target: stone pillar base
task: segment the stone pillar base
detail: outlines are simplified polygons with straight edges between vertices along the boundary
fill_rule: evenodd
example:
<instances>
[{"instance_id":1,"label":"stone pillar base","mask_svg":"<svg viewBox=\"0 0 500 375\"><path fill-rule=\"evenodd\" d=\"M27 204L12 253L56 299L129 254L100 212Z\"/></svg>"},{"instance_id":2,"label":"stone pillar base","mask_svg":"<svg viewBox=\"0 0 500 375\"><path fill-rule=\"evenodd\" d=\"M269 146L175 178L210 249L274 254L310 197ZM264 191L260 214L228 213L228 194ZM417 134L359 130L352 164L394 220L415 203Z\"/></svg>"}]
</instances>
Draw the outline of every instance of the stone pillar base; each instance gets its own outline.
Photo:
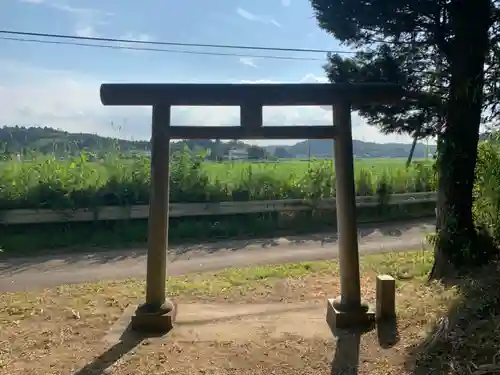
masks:
<instances>
[{"instance_id":1,"label":"stone pillar base","mask_svg":"<svg viewBox=\"0 0 500 375\"><path fill-rule=\"evenodd\" d=\"M131 319L131 327L134 331L146 333L165 334L172 330L177 312L177 307L172 301L166 301L162 306L155 306L148 304L140 305L135 312Z\"/></svg>"},{"instance_id":2,"label":"stone pillar base","mask_svg":"<svg viewBox=\"0 0 500 375\"><path fill-rule=\"evenodd\" d=\"M335 299L327 299L327 308L326 321L333 333L334 331L341 329L346 329L357 328L364 329L375 323L375 312L369 309L368 305L364 304L354 307L344 307L339 304L339 300Z\"/></svg>"}]
</instances>

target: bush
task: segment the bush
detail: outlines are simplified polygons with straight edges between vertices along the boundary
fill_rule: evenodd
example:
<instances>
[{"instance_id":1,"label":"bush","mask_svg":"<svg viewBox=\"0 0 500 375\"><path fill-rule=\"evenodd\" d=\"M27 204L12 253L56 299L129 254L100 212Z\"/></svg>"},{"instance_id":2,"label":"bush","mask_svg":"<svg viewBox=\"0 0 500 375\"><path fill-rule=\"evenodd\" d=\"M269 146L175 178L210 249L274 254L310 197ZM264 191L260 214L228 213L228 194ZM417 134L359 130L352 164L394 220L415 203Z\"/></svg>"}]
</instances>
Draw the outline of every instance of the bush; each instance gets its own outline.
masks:
<instances>
[{"instance_id":1,"label":"bush","mask_svg":"<svg viewBox=\"0 0 500 375\"><path fill-rule=\"evenodd\" d=\"M500 246L500 145L496 139L485 141L480 143L478 149L478 157L476 167L476 181L474 189L474 201L473 212L476 225L481 233L485 233L492 238L496 246Z\"/></svg>"},{"instance_id":2,"label":"bush","mask_svg":"<svg viewBox=\"0 0 500 375\"><path fill-rule=\"evenodd\" d=\"M115 154L102 159L90 160L83 153L80 157L67 160L45 157L23 162L12 161L0 162L0 210L20 208L48 208L52 209L93 207L108 205L136 205L148 203L150 191L150 158L145 156L125 157ZM171 179L170 194L172 202L202 202L239 201L294 198L318 199L335 195L335 173L332 160L307 162L297 161L274 163L213 163L203 161L203 157L184 152L173 155L171 165ZM387 194L410 192L435 191L431 164L416 163L409 169L391 167L391 161L386 166L378 160L379 166L366 166L366 161L361 161L362 167L357 170L356 187L358 195L380 195L384 201Z\"/></svg>"}]
</instances>

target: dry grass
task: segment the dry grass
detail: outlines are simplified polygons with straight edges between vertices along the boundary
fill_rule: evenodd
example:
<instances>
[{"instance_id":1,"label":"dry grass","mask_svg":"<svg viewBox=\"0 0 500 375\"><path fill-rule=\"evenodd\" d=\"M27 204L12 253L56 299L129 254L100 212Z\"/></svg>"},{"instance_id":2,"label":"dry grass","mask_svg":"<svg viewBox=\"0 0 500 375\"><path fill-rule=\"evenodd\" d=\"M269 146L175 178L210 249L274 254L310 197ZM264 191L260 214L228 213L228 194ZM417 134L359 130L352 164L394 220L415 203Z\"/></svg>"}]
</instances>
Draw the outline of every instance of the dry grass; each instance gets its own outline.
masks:
<instances>
[{"instance_id":1,"label":"dry grass","mask_svg":"<svg viewBox=\"0 0 500 375\"><path fill-rule=\"evenodd\" d=\"M229 308L238 304L278 303L284 306L309 305L309 311L285 312L269 318L241 317L224 321L179 327L167 338L123 342L111 348L103 339L128 305L142 302L144 282L135 280L64 286L35 293L8 293L0 295L0 373L12 375L23 374L74 374L78 375L101 374L313 374L330 373L332 367L339 373L339 367L359 346L358 373L363 374L387 374L434 373L458 373L467 368L479 375L489 373L476 371L493 369L480 366L493 362L498 348L500 319L494 320L500 310L500 281L493 277L497 272L488 272L490 280L482 284L465 281L457 287L447 289L437 284L425 284L425 277L431 265L431 254L422 252L365 256L362 260L362 287L364 297L373 304L376 273L387 273L397 277L398 333L393 342L383 344L380 331L375 330L362 336L358 344L351 342L353 337L342 337L335 343L324 322L324 306L326 297L335 297L339 291L336 262L314 262L277 266L255 267L174 278L168 281L169 290L175 300L186 309L194 303L223 304ZM440 328L435 335L433 322L440 322ZM215 328L220 336L216 339L210 336Z\"/></svg>"},{"instance_id":2,"label":"dry grass","mask_svg":"<svg viewBox=\"0 0 500 375\"><path fill-rule=\"evenodd\" d=\"M434 323L425 339L413 348L409 354L408 366L417 374L458 374L479 375L500 374L500 271L498 263L476 270L474 278L465 278L457 281L454 289L458 292L446 312Z\"/></svg>"}]
</instances>

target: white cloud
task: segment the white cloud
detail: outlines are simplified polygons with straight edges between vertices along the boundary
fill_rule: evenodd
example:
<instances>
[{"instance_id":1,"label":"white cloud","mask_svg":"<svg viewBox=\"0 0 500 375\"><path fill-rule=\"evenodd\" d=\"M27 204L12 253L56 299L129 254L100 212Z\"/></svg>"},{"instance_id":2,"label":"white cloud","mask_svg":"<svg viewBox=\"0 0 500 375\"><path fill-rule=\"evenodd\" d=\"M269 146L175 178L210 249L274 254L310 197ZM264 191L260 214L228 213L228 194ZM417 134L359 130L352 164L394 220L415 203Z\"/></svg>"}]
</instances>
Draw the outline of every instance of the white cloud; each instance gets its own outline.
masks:
<instances>
[{"instance_id":1,"label":"white cloud","mask_svg":"<svg viewBox=\"0 0 500 375\"><path fill-rule=\"evenodd\" d=\"M132 40L140 41L144 42L151 41L152 37L148 34L144 33L138 33L128 32L122 35L121 35L119 39Z\"/></svg>"},{"instance_id":2,"label":"white cloud","mask_svg":"<svg viewBox=\"0 0 500 375\"><path fill-rule=\"evenodd\" d=\"M50 3L50 6L60 11L68 13L74 17L75 21L74 29L76 34L83 37L96 37L100 36L97 30L98 26L106 24L112 16L112 13L102 11L98 9L88 8L74 7L66 5L62 5L57 3Z\"/></svg>"},{"instance_id":3,"label":"white cloud","mask_svg":"<svg viewBox=\"0 0 500 375\"><path fill-rule=\"evenodd\" d=\"M20 0L18 1L35 4L41 4L61 12L66 13L73 17L75 22L73 31L76 36L88 38L102 37L103 35L98 30L99 26L106 25L114 14L112 13L93 8L80 7L76 7L52 0ZM153 39L149 34L143 33L138 33L128 32L117 37L120 39L124 39L142 41L149 41ZM130 43L116 43L120 46L127 47L131 45ZM139 51L123 50L128 53L142 53Z\"/></svg>"},{"instance_id":4,"label":"white cloud","mask_svg":"<svg viewBox=\"0 0 500 375\"><path fill-rule=\"evenodd\" d=\"M49 6L55 9L65 12L69 13L74 14L79 17L91 20L95 20L100 23L105 21L108 17L112 17L113 13L103 11L99 9L80 7L75 7L51 1L46 3Z\"/></svg>"},{"instance_id":5,"label":"white cloud","mask_svg":"<svg viewBox=\"0 0 500 375\"><path fill-rule=\"evenodd\" d=\"M268 16L262 15L257 15L250 12L242 8L237 8L237 13L242 17L248 20L267 24L271 24L276 26L281 28L281 24L279 23L274 19Z\"/></svg>"},{"instance_id":6,"label":"white cloud","mask_svg":"<svg viewBox=\"0 0 500 375\"><path fill-rule=\"evenodd\" d=\"M247 57L242 57L238 60L243 64L251 67L258 68L258 67L255 62L256 59L255 58Z\"/></svg>"},{"instance_id":7,"label":"white cloud","mask_svg":"<svg viewBox=\"0 0 500 375\"><path fill-rule=\"evenodd\" d=\"M71 15L74 19L75 23L74 26L74 31L77 36L86 37L96 37L100 35L96 30L97 26L106 24L113 15L112 13L107 12L97 9L71 6L61 2L52 0L20 0L21 2L41 5L46 6Z\"/></svg>"},{"instance_id":8,"label":"white cloud","mask_svg":"<svg viewBox=\"0 0 500 375\"><path fill-rule=\"evenodd\" d=\"M150 138L150 109L146 107L104 107L100 102L99 89L102 81L96 77L88 76L74 72L43 69L10 61L0 60L0 125L41 126L48 126L72 132L84 132L124 138L145 139ZM309 107L264 107L264 121L266 125L327 125L332 123L331 108ZM239 110L234 107L185 107L172 109L172 122L177 125L235 125L239 123ZM384 136L374 127L368 126L355 112L352 118L354 138L373 142L411 142L407 136ZM325 79L310 74L303 77L299 82L321 82ZM280 143L273 141L256 141L261 144ZM263 80L258 82L272 82Z\"/></svg>"},{"instance_id":9,"label":"white cloud","mask_svg":"<svg viewBox=\"0 0 500 375\"><path fill-rule=\"evenodd\" d=\"M80 37L98 37L99 35L96 31L94 27L89 25L85 25L81 24L83 25L77 25L75 32L76 35Z\"/></svg>"},{"instance_id":10,"label":"white cloud","mask_svg":"<svg viewBox=\"0 0 500 375\"><path fill-rule=\"evenodd\" d=\"M128 32L118 37L118 39L128 40L132 40L142 42L147 42L152 40L153 38L149 34L143 33L138 33ZM121 43L117 43L118 46L125 47L140 47L140 45L133 43L119 42ZM123 49L122 51L125 53L140 54L145 52L140 50L139 50Z\"/></svg>"}]
</instances>

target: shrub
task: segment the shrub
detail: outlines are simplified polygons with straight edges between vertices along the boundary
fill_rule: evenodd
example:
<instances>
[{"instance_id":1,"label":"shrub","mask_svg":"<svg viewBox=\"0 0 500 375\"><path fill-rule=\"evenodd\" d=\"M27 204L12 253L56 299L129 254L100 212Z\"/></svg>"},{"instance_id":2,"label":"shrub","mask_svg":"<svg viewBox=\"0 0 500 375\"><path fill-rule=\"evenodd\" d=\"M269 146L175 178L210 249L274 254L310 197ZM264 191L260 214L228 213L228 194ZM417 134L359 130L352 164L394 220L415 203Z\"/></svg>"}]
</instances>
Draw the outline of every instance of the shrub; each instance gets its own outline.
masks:
<instances>
[{"instance_id":1,"label":"shrub","mask_svg":"<svg viewBox=\"0 0 500 375\"><path fill-rule=\"evenodd\" d=\"M79 157L66 160L58 160L53 157L42 157L23 162L12 161L0 162L0 209L29 208L78 208L108 205L132 205L148 203L150 191L150 159L145 156L125 157L117 153L103 159L89 160L83 152ZM198 202L237 201L294 198L318 199L335 195L335 173L332 160L305 162L299 161L268 163L217 163L205 162L202 155L193 155L185 150L172 156L170 193L172 202ZM357 168L356 187L358 195L379 195L383 200L388 194L409 192L432 191L436 188L431 165L419 163L408 169L391 167L394 163L366 166L367 161L361 161L361 169Z\"/></svg>"}]
</instances>

